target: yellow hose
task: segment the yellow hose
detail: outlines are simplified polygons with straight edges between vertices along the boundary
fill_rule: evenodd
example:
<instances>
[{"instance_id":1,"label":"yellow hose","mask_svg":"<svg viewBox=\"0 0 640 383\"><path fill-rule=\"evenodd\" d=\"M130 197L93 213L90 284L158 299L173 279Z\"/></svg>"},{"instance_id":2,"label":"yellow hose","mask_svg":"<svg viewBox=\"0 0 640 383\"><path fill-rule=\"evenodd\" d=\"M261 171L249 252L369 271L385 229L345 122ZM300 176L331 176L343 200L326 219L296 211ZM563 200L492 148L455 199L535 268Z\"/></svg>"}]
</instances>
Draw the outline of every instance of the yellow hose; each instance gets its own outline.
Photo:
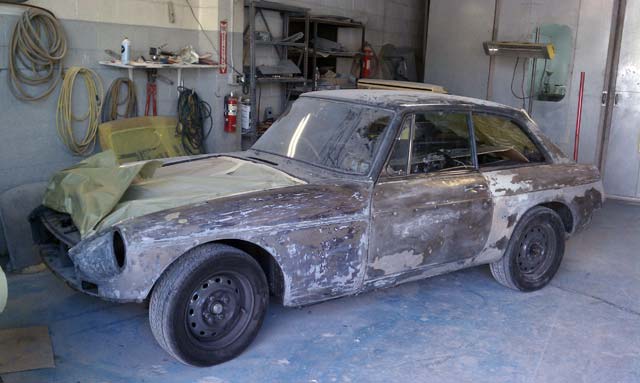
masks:
<instances>
[{"instance_id":1,"label":"yellow hose","mask_svg":"<svg viewBox=\"0 0 640 383\"><path fill-rule=\"evenodd\" d=\"M9 88L16 98L26 101L34 101L45 98L53 92L60 80L62 71L61 61L67 53L67 44L64 31L58 20L53 15L38 9L29 9L23 13L14 28L10 44L9 59ZM29 90L34 88L39 89L46 87L38 94L32 95Z\"/></svg>"},{"instance_id":2,"label":"yellow hose","mask_svg":"<svg viewBox=\"0 0 640 383\"><path fill-rule=\"evenodd\" d=\"M58 100L56 118L56 125L59 136L64 144L68 147L70 151L76 155L83 155L90 154L94 149L100 121L102 103L103 87L100 77L93 71L87 68L79 67L71 67L66 71ZM86 113L79 117L74 115L72 111L72 99L75 80L79 74L84 80L85 86L87 92L88 108ZM76 138L73 128L74 122L80 122L88 120L88 125L84 136L80 141Z\"/></svg>"}]
</instances>

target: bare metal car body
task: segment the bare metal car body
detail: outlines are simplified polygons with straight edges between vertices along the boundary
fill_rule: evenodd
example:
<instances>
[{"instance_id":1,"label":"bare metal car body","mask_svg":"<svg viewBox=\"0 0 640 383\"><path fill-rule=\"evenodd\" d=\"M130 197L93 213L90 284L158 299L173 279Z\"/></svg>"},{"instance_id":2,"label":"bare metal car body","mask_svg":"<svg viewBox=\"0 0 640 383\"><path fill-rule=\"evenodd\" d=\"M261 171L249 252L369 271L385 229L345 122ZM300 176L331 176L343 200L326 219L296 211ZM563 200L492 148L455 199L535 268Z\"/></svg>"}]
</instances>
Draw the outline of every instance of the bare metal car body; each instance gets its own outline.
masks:
<instances>
[{"instance_id":1,"label":"bare metal car body","mask_svg":"<svg viewBox=\"0 0 640 383\"><path fill-rule=\"evenodd\" d=\"M67 217L43 208L33 216L35 238L42 246L45 262L76 289L106 299L125 302L145 300L166 268L189 250L203 244L219 242L240 248L257 258L266 273L272 292L280 297L284 306L299 306L497 261L501 258L519 218L532 207L543 205L559 213L569 235L583 228L603 202L603 191L598 170L592 166L573 163L542 135L534 123L524 112L497 104L471 99L437 94L385 91L327 91L302 96L363 105L392 111L393 117L381 140L374 160L365 175L347 174L254 150L226 155L248 161L277 164L279 170L306 182L302 185L225 197L150 214L121 222L81 241L75 236ZM545 155L544 163L485 170L476 168L406 177L383 177L381 173L406 115L417 112L440 110L489 113L504 116L518 122ZM126 250L126 261L122 268L115 264L113 252Z\"/></svg>"}]
</instances>

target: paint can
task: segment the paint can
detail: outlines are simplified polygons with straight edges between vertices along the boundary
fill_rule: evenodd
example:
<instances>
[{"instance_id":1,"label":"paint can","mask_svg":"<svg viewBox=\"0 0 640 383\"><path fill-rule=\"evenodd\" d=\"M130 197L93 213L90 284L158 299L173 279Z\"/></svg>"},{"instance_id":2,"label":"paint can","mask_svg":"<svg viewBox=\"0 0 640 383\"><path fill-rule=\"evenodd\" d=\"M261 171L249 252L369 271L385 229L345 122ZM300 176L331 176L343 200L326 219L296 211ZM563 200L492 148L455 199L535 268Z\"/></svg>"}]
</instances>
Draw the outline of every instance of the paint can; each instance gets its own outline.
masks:
<instances>
[{"instance_id":1,"label":"paint can","mask_svg":"<svg viewBox=\"0 0 640 383\"><path fill-rule=\"evenodd\" d=\"M242 97L240 107L241 123L241 127L242 133L249 133L251 129L251 106L250 99L246 97Z\"/></svg>"},{"instance_id":2,"label":"paint can","mask_svg":"<svg viewBox=\"0 0 640 383\"><path fill-rule=\"evenodd\" d=\"M121 44L121 62L123 65L127 65L130 63L131 51L131 44L130 40L126 37L125 38Z\"/></svg>"}]
</instances>

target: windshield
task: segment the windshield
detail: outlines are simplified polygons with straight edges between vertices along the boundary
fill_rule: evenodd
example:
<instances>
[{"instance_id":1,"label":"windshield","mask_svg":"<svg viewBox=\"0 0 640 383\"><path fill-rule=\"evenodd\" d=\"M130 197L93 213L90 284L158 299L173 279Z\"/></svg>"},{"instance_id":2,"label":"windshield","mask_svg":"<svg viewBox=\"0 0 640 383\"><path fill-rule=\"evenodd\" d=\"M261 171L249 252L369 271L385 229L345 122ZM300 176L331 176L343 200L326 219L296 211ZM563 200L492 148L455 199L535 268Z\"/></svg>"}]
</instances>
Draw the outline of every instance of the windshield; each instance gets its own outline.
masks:
<instances>
[{"instance_id":1,"label":"windshield","mask_svg":"<svg viewBox=\"0 0 640 383\"><path fill-rule=\"evenodd\" d=\"M384 132L393 117L392 112L351 103L331 101L308 97L302 97L294 102L291 106L266 132L254 145L253 149L267 152L348 173L363 175L368 173Z\"/></svg>"}]
</instances>

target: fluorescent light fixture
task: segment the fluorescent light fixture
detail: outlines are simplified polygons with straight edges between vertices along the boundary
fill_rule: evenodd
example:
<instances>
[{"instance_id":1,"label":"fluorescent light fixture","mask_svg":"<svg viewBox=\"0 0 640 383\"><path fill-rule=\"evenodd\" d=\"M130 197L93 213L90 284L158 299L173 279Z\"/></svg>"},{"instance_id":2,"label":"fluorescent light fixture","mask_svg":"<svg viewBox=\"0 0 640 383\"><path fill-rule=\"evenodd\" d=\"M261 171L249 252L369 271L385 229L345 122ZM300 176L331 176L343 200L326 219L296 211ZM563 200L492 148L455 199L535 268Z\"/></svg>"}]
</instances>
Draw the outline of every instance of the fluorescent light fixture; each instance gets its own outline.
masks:
<instances>
[{"instance_id":1,"label":"fluorescent light fixture","mask_svg":"<svg viewBox=\"0 0 640 383\"><path fill-rule=\"evenodd\" d=\"M487 41L483 43L485 53L490 56L511 56L525 58L552 59L555 57L555 49L553 44L522 42L509 42Z\"/></svg>"}]
</instances>

